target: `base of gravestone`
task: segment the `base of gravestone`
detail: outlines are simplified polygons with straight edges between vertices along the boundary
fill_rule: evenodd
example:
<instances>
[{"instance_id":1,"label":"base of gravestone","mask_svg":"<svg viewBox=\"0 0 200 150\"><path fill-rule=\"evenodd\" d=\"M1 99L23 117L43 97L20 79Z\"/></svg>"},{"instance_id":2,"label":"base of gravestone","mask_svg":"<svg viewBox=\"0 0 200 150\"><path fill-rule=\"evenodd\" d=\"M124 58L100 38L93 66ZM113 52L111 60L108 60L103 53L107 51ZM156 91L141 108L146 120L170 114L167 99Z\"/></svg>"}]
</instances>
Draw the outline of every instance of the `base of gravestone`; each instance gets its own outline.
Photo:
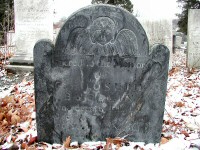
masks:
<instances>
[{"instance_id":1,"label":"base of gravestone","mask_svg":"<svg viewBox=\"0 0 200 150\"><path fill-rule=\"evenodd\" d=\"M33 66L18 65L17 65L8 65L4 67L8 70L11 70L13 72L33 72L34 68Z\"/></svg>"},{"instance_id":2,"label":"base of gravestone","mask_svg":"<svg viewBox=\"0 0 200 150\"><path fill-rule=\"evenodd\" d=\"M26 54L16 53L14 56L9 59L10 64L14 65L17 64L34 65L33 64L33 55L32 57L33 54L28 55Z\"/></svg>"},{"instance_id":3,"label":"base of gravestone","mask_svg":"<svg viewBox=\"0 0 200 150\"><path fill-rule=\"evenodd\" d=\"M27 55L20 53L16 53L14 56L9 59L10 66L9 64L8 66L7 64L6 69L13 71L11 72L33 72L34 67L33 66L33 57L30 56L32 55Z\"/></svg>"}]
</instances>

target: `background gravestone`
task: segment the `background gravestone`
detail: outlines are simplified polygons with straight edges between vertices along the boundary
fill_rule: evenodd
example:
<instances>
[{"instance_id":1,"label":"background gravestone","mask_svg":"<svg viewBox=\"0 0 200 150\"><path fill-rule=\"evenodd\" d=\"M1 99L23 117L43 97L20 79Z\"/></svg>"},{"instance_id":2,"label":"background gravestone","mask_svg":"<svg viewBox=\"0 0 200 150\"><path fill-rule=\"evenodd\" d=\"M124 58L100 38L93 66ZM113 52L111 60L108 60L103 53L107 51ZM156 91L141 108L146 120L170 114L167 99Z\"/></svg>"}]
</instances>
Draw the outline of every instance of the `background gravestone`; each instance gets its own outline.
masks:
<instances>
[{"instance_id":1,"label":"background gravestone","mask_svg":"<svg viewBox=\"0 0 200 150\"><path fill-rule=\"evenodd\" d=\"M172 65L173 56L172 53L173 47L173 43L172 26L172 19L153 20L147 19L141 19L140 21L147 34L148 40L149 38L149 43L150 47L157 43L163 44L167 46L170 51L171 56L170 54L169 64L169 68L170 70L173 66Z\"/></svg>"},{"instance_id":2,"label":"background gravestone","mask_svg":"<svg viewBox=\"0 0 200 150\"><path fill-rule=\"evenodd\" d=\"M53 39L53 20L52 1L50 0L36 0L38 1L30 0L25 1L23 0L15 0L14 2L15 18L15 36L16 52L14 56L9 61L13 64L19 63L17 64L33 64L33 48L35 44L39 39L44 38Z\"/></svg>"},{"instance_id":3,"label":"background gravestone","mask_svg":"<svg viewBox=\"0 0 200 150\"><path fill-rule=\"evenodd\" d=\"M67 136L71 136L73 141L77 141L82 142L104 140L108 137L122 137L126 136L130 141L151 142L156 143L160 142L163 118L167 82L169 51L164 45L157 45L153 46L150 55L148 40L145 31L135 17L128 12L120 8L108 5L94 5L80 10L70 16L60 31L55 46L49 40L44 40L37 42L34 48L35 82L36 104L36 113L38 137L39 141L62 143Z\"/></svg>"},{"instance_id":4,"label":"background gravestone","mask_svg":"<svg viewBox=\"0 0 200 150\"><path fill-rule=\"evenodd\" d=\"M176 48L180 48L182 43L182 37L180 36L175 36L175 46Z\"/></svg>"},{"instance_id":5,"label":"background gravestone","mask_svg":"<svg viewBox=\"0 0 200 150\"><path fill-rule=\"evenodd\" d=\"M187 32L188 39L187 56L187 67L192 68L200 68L200 9L189 9L188 18L188 34Z\"/></svg>"}]
</instances>

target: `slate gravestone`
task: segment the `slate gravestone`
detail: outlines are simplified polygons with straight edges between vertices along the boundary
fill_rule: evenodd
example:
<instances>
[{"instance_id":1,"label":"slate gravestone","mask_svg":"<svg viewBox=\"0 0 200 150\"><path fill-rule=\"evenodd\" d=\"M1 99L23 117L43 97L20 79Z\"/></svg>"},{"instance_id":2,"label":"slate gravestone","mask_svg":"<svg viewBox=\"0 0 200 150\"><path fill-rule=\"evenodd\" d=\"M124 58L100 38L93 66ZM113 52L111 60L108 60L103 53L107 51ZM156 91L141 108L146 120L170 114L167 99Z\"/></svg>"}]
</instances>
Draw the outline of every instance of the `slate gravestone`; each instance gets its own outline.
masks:
<instances>
[{"instance_id":1,"label":"slate gravestone","mask_svg":"<svg viewBox=\"0 0 200 150\"><path fill-rule=\"evenodd\" d=\"M70 16L60 31L55 46L49 40L44 40L37 42L34 48L35 82L37 125L38 137L39 141L62 143L67 136L71 136L72 140L82 142L104 140L108 137L122 137L127 136L128 140L150 143L150 142L157 143L160 141L163 118L168 71L169 51L164 45L157 45L153 46L152 53L149 55L149 46L147 37L145 31L135 17L128 12L120 8L108 5L94 5L82 9Z\"/></svg>"},{"instance_id":2,"label":"slate gravestone","mask_svg":"<svg viewBox=\"0 0 200 150\"><path fill-rule=\"evenodd\" d=\"M188 16L188 29L187 38L188 42L187 53L187 67L192 68L200 68L200 9L189 9Z\"/></svg>"}]
</instances>

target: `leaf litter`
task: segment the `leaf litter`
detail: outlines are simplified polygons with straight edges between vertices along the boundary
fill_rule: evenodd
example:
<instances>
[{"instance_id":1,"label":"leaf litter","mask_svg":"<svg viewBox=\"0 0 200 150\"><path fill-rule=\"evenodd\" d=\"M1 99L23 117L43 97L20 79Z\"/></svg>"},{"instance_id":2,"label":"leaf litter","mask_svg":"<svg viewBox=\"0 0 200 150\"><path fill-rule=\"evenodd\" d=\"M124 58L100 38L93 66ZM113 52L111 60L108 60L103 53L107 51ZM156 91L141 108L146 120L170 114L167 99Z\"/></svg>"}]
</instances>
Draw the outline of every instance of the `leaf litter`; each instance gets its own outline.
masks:
<instances>
[{"instance_id":1,"label":"leaf litter","mask_svg":"<svg viewBox=\"0 0 200 150\"><path fill-rule=\"evenodd\" d=\"M24 75L12 75L12 78L9 77L7 72L3 69L0 70L0 79L1 83L0 94L0 149L24 149L29 150L36 149L40 150L45 149L59 149L63 150L68 149L93 150L131 150L129 149L141 150L196 150L200 149L200 70L194 69L188 70L186 67L186 57L183 51L177 51L174 55L173 67L169 72L167 92L162 133L161 142L157 144L146 144L142 142L132 142L120 137L113 138L107 137L105 141L85 142L80 145L75 141L71 141L71 136L67 137L63 144L51 144L43 142L37 142L35 102L34 93L34 87L33 74L29 73ZM19 80L20 77L25 77L25 79Z\"/></svg>"}]
</instances>

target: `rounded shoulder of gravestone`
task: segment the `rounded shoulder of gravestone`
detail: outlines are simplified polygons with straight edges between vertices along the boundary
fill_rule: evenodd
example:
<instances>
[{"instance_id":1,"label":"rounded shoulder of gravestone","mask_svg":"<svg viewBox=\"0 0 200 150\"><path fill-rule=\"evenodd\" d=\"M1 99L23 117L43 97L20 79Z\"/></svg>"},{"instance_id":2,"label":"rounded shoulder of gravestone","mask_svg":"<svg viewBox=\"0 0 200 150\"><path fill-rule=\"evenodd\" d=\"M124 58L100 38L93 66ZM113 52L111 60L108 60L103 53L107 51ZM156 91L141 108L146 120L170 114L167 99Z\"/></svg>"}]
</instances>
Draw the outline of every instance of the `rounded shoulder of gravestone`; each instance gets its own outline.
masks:
<instances>
[{"instance_id":1,"label":"rounded shoulder of gravestone","mask_svg":"<svg viewBox=\"0 0 200 150\"><path fill-rule=\"evenodd\" d=\"M66 21L62 27L58 35L56 40L55 45L54 57L59 58L64 57L67 55L74 55L78 54L85 55L94 55L92 54L101 55L149 55L149 45L147 37L145 32L143 28L136 18L129 12L119 7L114 6L110 5L100 4L102 5L92 5L81 9L72 14Z\"/></svg>"}]
</instances>

